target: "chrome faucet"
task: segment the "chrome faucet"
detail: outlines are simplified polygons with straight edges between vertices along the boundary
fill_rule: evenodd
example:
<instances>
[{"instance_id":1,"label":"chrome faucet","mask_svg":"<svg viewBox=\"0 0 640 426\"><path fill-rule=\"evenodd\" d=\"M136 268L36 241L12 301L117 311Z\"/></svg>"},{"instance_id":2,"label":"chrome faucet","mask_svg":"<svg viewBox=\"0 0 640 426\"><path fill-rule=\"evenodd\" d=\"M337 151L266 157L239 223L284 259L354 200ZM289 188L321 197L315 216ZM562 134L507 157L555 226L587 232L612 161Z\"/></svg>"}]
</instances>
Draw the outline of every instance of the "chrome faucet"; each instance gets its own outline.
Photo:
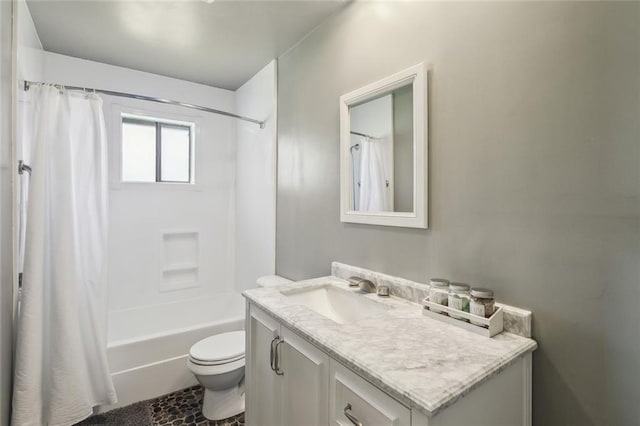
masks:
<instances>
[{"instance_id":1,"label":"chrome faucet","mask_svg":"<svg viewBox=\"0 0 640 426\"><path fill-rule=\"evenodd\" d=\"M366 279L362 279L359 284L359 287L361 291L368 293L372 293L376 292L376 284L371 281Z\"/></svg>"},{"instance_id":2,"label":"chrome faucet","mask_svg":"<svg viewBox=\"0 0 640 426\"><path fill-rule=\"evenodd\" d=\"M376 288L377 288L376 284L371 281L370 280L355 276L353 276L348 278L349 286L352 287L359 287L361 291L368 293L372 293L376 292Z\"/></svg>"}]
</instances>

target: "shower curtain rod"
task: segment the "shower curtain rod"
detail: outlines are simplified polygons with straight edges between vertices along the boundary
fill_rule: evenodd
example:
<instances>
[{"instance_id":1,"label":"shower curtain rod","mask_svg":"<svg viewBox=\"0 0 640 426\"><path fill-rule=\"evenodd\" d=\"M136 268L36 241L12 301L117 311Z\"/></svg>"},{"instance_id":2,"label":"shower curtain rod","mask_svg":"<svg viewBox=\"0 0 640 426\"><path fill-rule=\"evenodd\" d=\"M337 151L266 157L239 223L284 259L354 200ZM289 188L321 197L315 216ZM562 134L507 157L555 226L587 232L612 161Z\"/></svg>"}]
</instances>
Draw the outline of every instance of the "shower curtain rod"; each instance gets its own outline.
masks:
<instances>
[{"instance_id":1,"label":"shower curtain rod","mask_svg":"<svg viewBox=\"0 0 640 426\"><path fill-rule=\"evenodd\" d=\"M362 133L357 132L353 131L350 131L351 134L364 137L371 139L378 139L378 138Z\"/></svg>"},{"instance_id":2,"label":"shower curtain rod","mask_svg":"<svg viewBox=\"0 0 640 426\"><path fill-rule=\"evenodd\" d=\"M68 90L74 90L92 92L108 95L147 101L159 103L179 106L230 117L249 122L259 125L262 130L265 126L265 122L236 114L211 108L188 103L165 99L127 93L107 90L73 86L61 85L54 85L62 87ZM31 85L46 84L40 82L26 81L25 79L23 87L24 91L28 91Z\"/></svg>"}]
</instances>

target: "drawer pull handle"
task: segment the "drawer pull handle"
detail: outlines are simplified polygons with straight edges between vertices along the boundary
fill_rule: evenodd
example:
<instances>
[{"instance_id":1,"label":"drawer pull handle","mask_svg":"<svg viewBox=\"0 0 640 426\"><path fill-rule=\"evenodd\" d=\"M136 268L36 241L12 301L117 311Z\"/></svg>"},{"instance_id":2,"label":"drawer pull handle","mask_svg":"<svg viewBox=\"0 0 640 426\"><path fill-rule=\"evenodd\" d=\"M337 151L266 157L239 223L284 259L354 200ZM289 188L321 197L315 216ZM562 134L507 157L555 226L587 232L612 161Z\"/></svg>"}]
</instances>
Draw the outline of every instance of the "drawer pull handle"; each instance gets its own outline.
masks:
<instances>
[{"instance_id":1,"label":"drawer pull handle","mask_svg":"<svg viewBox=\"0 0 640 426\"><path fill-rule=\"evenodd\" d=\"M354 426L364 426L362 422L361 422L354 416L349 412L352 408L351 404L349 403L345 406L344 411L344 415L351 421Z\"/></svg>"},{"instance_id":2,"label":"drawer pull handle","mask_svg":"<svg viewBox=\"0 0 640 426\"><path fill-rule=\"evenodd\" d=\"M278 348L281 343L284 343L284 340L277 338L279 339L275 346L274 353L274 371L275 371L277 375L284 375L284 373L280 368L279 361L280 363L279 357Z\"/></svg>"},{"instance_id":3,"label":"drawer pull handle","mask_svg":"<svg viewBox=\"0 0 640 426\"><path fill-rule=\"evenodd\" d=\"M271 342L270 353L270 369L271 367L272 371L276 371L274 364L274 360L275 356L274 355L275 351L274 346L279 339L279 336L275 336Z\"/></svg>"}]
</instances>

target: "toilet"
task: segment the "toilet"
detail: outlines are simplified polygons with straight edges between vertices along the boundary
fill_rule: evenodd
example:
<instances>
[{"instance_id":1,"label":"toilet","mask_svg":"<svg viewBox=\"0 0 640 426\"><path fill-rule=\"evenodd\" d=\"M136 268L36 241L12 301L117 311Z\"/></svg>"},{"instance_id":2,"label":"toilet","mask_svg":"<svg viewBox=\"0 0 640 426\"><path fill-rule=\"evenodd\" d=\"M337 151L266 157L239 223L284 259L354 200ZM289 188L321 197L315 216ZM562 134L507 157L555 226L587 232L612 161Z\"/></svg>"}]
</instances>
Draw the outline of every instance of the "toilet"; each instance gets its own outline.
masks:
<instances>
[{"instance_id":1,"label":"toilet","mask_svg":"<svg viewBox=\"0 0 640 426\"><path fill-rule=\"evenodd\" d=\"M245 337L245 331L234 331L219 334L203 339L192 346L189 352L188 367L205 390L202 412L205 417L210 420L222 420L240 414L245 409L244 396Z\"/></svg>"},{"instance_id":2,"label":"toilet","mask_svg":"<svg viewBox=\"0 0 640 426\"><path fill-rule=\"evenodd\" d=\"M202 412L205 417L210 420L222 420L242 413L245 409L244 383L245 351L245 331L232 331L211 336L199 341L192 346L189 352L188 367L205 390ZM292 281L278 276L268 276L257 279L258 286L265 287L286 284Z\"/></svg>"}]
</instances>

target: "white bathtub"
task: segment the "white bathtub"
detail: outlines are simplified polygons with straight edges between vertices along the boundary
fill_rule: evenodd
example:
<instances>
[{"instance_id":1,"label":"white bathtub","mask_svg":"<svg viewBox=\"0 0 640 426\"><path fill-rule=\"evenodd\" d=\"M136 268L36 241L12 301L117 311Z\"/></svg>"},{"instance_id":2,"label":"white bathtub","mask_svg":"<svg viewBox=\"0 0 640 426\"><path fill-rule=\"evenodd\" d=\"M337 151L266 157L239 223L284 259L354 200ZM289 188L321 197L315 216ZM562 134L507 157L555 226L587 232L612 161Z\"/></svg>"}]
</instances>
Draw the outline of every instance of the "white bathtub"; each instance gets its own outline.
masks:
<instances>
[{"instance_id":1,"label":"white bathtub","mask_svg":"<svg viewBox=\"0 0 640 426\"><path fill-rule=\"evenodd\" d=\"M244 329L244 319L245 305L241 295L237 293L225 293L210 297L110 312L108 326L108 359L118 397L118 404L100 408L102 412L139 401L163 395L196 384L196 380L186 366L189 348L197 341L217 333Z\"/></svg>"}]
</instances>

